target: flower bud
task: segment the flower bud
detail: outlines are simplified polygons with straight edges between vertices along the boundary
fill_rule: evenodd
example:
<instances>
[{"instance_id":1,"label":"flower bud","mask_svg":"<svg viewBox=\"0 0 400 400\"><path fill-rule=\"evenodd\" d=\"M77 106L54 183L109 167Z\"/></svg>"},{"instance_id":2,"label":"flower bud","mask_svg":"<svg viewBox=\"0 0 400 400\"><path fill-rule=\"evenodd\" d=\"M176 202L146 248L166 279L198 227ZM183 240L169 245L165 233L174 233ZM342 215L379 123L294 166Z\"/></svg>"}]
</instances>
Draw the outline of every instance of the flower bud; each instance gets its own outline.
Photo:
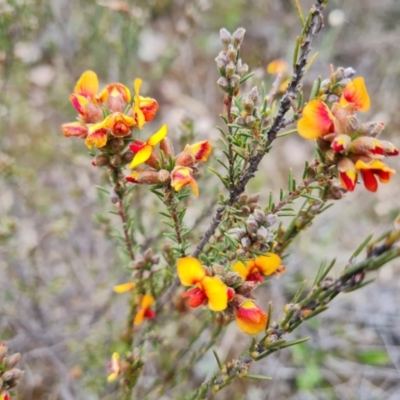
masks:
<instances>
[{"instance_id":1,"label":"flower bud","mask_svg":"<svg viewBox=\"0 0 400 400\"><path fill-rule=\"evenodd\" d=\"M176 160L176 165L182 166L189 167L193 166L196 162L196 159L194 155L187 151L184 151L177 155Z\"/></svg>"},{"instance_id":2,"label":"flower bud","mask_svg":"<svg viewBox=\"0 0 400 400\"><path fill-rule=\"evenodd\" d=\"M8 350L7 346L3 343L1 343L0 346L0 363L2 362L4 358L7 354Z\"/></svg>"},{"instance_id":3,"label":"flower bud","mask_svg":"<svg viewBox=\"0 0 400 400\"><path fill-rule=\"evenodd\" d=\"M135 183L144 184L154 184L159 183L158 172L159 171L147 170L135 170L129 177L131 182Z\"/></svg>"},{"instance_id":4,"label":"flower bud","mask_svg":"<svg viewBox=\"0 0 400 400\"><path fill-rule=\"evenodd\" d=\"M255 209L253 214L254 216L255 221L259 224L263 223L264 221L265 215L263 211L259 209Z\"/></svg>"},{"instance_id":5,"label":"flower bud","mask_svg":"<svg viewBox=\"0 0 400 400\"><path fill-rule=\"evenodd\" d=\"M241 209L242 214L247 215L249 215L251 212L250 206L249 208L246 204L245 206L242 206Z\"/></svg>"},{"instance_id":6,"label":"flower bud","mask_svg":"<svg viewBox=\"0 0 400 400\"><path fill-rule=\"evenodd\" d=\"M381 140L380 143L383 149L385 157L386 156L395 156L399 155L399 150L390 142Z\"/></svg>"},{"instance_id":7,"label":"flower bud","mask_svg":"<svg viewBox=\"0 0 400 400\"><path fill-rule=\"evenodd\" d=\"M262 226L257 230L256 234L257 236L257 240L261 241L265 239L268 239L265 241L269 241L269 233L268 229L263 226Z\"/></svg>"},{"instance_id":8,"label":"flower bud","mask_svg":"<svg viewBox=\"0 0 400 400\"><path fill-rule=\"evenodd\" d=\"M220 31L220 39L225 49L227 49L232 40L232 37L229 31L225 28L221 28Z\"/></svg>"},{"instance_id":9,"label":"flower bud","mask_svg":"<svg viewBox=\"0 0 400 400\"><path fill-rule=\"evenodd\" d=\"M213 271L215 275L222 275L222 277L225 273L225 270L223 266L219 264L214 264L212 268Z\"/></svg>"},{"instance_id":10,"label":"flower bud","mask_svg":"<svg viewBox=\"0 0 400 400\"><path fill-rule=\"evenodd\" d=\"M229 84L231 88L236 89L239 87L240 80L240 76L236 74L229 79Z\"/></svg>"},{"instance_id":11,"label":"flower bud","mask_svg":"<svg viewBox=\"0 0 400 400\"><path fill-rule=\"evenodd\" d=\"M243 279L238 273L231 271L225 275L225 283L229 286L234 286L239 283L243 282Z\"/></svg>"},{"instance_id":12,"label":"flower bud","mask_svg":"<svg viewBox=\"0 0 400 400\"><path fill-rule=\"evenodd\" d=\"M232 46L234 45L229 45L228 49L226 53L228 60L236 64L237 58L237 50Z\"/></svg>"},{"instance_id":13,"label":"flower bud","mask_svg":"<svg viewBox=\"0 0 400 400\"><path fill-rule=\"evenodd\" d=\"M117 167L121 166L121 157L118 155L114 155L110 157L110 165L116 168L119 168Z\"/></svg>"},{"instance_id":14,"label":"flower bud","mask_svg":"<svg viewBox=\"0 0 400 400\"><path fill-rule=\"evenodd\" d=\"M124 140L120 138L114 138L110 141L111 143L111 148L115 151L117 151L123 148L125 143L124 144Z\"/></svg>"},{"instance_id":15,"label":"flower bud","mask_svg":"<svg viewBox=\"0 0 400 400\"><path fill-rule=\"evenodd\" d=\"M363 123L359 129L359 133L362 135L372 136L373 137L377 137L383 130L385 126L386 125L382 122L366 122L368 123Z\"/></svg>"},{"instance_id":16,"label":"flower bud","mask_svg":"<svg viewBox=\"0 0 400 400\"><path fill-rule=\"evenodd\" d=\"M331 148L336 152L345 152L349 149L351 142L351 137L345 134L338 134L334 139L331 144Z\"/></svg>"},{"instance_id":17,"label":"flower bud","mask_svg":"<svg viewBox=\"0 0 400 400\"><path fill-rule=\"evenodd\" d=\"M171 179L169 171L168 171L164 169L160 169L162 170L158 171L158 180L161 184L165 184L169 183Z\"/></svg>"},{"instance_id":18,"label":"flower bud","mask_svg":"<svg viewBox=\"0 0 400 400\"><path fill-rule=\"evenodd\" d=\"M256 233L256 232L258 228L258 224L255 219L253 215L250 215L246 222L246 226L249 233Z\"/></svg>"},{"instance_id":19,"label":"flower bud","mask_svg":"<svg viewBox=\"0 0 400 400\"><path fill-rule=\"evenodd\" d=\"M325 152L325 160L326 164L330 165L335 164L338 162L340 156L339 155L339 154L332 149L331 149Z\"/></svg>"},{"instance_id":20,"label":"flower bud","mask_svg":"<svg viewBox=\"0 0 400 400\"><path fill-rule=\"evenodd\" d=\"M224 77L220 77L217 82L217 84L223 91L228 92L229 90L229 84L228 80Z\"/></svg>"},{"instance_id":21,"label":"flower bud","mask_svg":"<svg viewBox=\"0 0 400 400\"><path fill-rule=\"evenodd\" d=\"M346 117L345 126L345 131L346 133L351 135L352 134L358 132L360 124L356 116L354 115L350 115Z\"/></svg>"},{"instance_id":22,"label":"flower bud","mask_svg":"<svg viewBox=\"0 0 400 400\"><path fill-rule=\"evenodd\" d=\"M261 194L257 193L255 194L254 194L250 196L249 197L249 203L257 203L259 201L260 195Z\"/></svg>"},{"instance_id":23,"label":"flower bud","mask_svg":"<svg viewBox=\"0 0 400 400\"><path fill-rule=\"evenodd\" d=\"M232 77L235 74L236 68L235 64L232 62L230 62L226 65L225 70L225 75L228 79Z\"/></svg>"},{"instance_id":24,"label":"flower bud","mask_svg":"<svg viewBox=\"0 0 400 400\"><path fill-rule=\"evenodd\" d=\"M254 103L250 97L249 96L244 100L243 104L244 110L245 110L247 114L251 114L254 108Z\"/></svg>"},{"instance_id":25,"label":"flower bud","mask_svg":"<svg viewBox=\"0 0 400 400\"><path fill-rule=\"evenodd\" d=\"M249 69L248 65L246 64L244 64L238 67L237 68L237 72L240 76L241 77L245 76L248 73Z\"/></svg>"},{"instance_id":26,"label":"flower bud","mask_svg":"<svg viewBox=\"0 0 400 400\"><path fill-rule=\"evenodd\" d=\"M344 157L339 161L338 166L339 177L342 185L346 190L353 191L355 187L357 180L357 172L354 163L348 158Z\"/></svg>"},{"instance_id":27,"label":"flower bud","mask_svg":"<svg viewBox=\"0 0 400 400\"><path fill-rule=\"evenodd\" d=\"M238 202L242 204L246 204L248 200L248 194L246 192L242 192L239 196Z\"/></svg>"},{"instance_id":28,"label":"flower bud","mask_svg":"<svg viewBox=\"0 0 400 400\"><path fill-rule=\"evenodd\" d=\"M171 140L167 137L163 138L160 143L160 148L164 153L167 157L174 157L175 154L173 145Z\"/></svg>"},{"instance_id":29,"label":"flower bud","mask_svg":"<svg viewBox=\"0 0 400 400\"><path fill-rule=\"evenodd\" d=\"M215 58L215 61L219 70L224 70L226 66L228 61L227 60L226 56L224 55L222 56L221 54Z\"/></svg>"},{"instance_id":30,"label":"flower bud","mask_svg":"<svg viewBox=\"0 0 400 400\"><path fill-rule=\"evenodd\" d=\"M130 163L133 159L134 155L132 151L130 150L128 150L122 154L122 161L125 163Z\"/></svg>"},{"instance_id":31,"label":"flower bud","mask_svg":"<svg viewBox=\"0 0 400 400\"><path fill-rule=\"evenodd\" d=\"M265 219L267 226L268 227L269 227L275 224L277 219L276 215L274 214L268 214L265 218Z\"/></svg>"},{"instance_id":32,"label":"flower bud","mask_svg":"<svg viewBox=\"0 0 400 400\"><path fill-rule=\"evenodd\" d=\"M257 103L258 99L259 99L259 95L257 86L254 86L250 91L248 94L248 97L252 100L254 104Z\"/></svg>"},{"instance_id":33,"label":"flower bud","mask_svg":"<svg viewBox=\"0 0 400 400\"><path fill-rule=\"evenodd\" d=\"M379 140L373 137L363 136L357 138L351 142L350 150L352 153L370 156L373 155L383 155L384 151Z\"/></svg>"},{"instance_id":34,"label":"flower bud","mask_svg":"<svg viewBox=\"0 0 400 400\"><path fill-rule=\"evenodd\" d=\"M251 128L255 125L256 119L251 115L250 115L246 117L245 120L246 125Z\"/></svg>"},{"instance_id":35,"label":"flower bud","mask_svg":"<svg viewBox=\"0 0 400 400\"><path fill-rule=\"evenodd\" d=\"M101 155L97 155L92 161L92 165L98 167L105 166L109 165L109 157L103 154L99 154Z\"/></svg>"},{"instance_id":36,"label":"flower bud","mask_svg":"<svg viewBox=\"0 0 400 400\"><path fill-rule=\"evenodd\" d=\"M238 48L240 46L243 41L246 30L242 27L240 27L233 33L232 38L232 42L235 47L236 48Z\"/></svg>"},{"instance_id":37,"label":"flower bud","mask_svg":"<svg viewBox=\"0 0 400 400\"><path fill-rule=\"evenodd\" d=\"M8 357L7 356L6 363L6 368L8 369L12 369L17 364L21 357L21 354L19 353L15 353Z\"/></svg>"},{"instance_id":38,"label":"flower bud","mask_svg":"<svg viewBox=\"0 0 400 400\"><path fill-rule=\"evenodd\" d=\"M241 245L245 248L247 248L251 246L251 242L250 238L246 236L241 239Z\"/></svg>"},{"instance_id":39,"label":"flower bud","mask_svg":"<svg viewBox=\"0 0 400 400\"><path fill-rule=\"evenodd\" d=\"M241 126L245 126L246 125L246 121L245 118L241 117L238 117L235 122L239 125Z\"/></svg>"}]
</instances>

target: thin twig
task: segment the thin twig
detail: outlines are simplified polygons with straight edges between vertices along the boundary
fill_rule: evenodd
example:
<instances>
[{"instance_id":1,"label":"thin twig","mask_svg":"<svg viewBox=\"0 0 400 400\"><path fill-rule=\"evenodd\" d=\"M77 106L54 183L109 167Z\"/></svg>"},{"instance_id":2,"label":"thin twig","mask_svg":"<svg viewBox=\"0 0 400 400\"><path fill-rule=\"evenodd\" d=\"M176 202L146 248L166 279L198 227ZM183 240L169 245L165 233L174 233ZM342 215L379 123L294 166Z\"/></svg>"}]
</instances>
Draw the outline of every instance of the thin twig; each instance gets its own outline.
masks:
<instances>
[{"instance_id":1,"label":"thin twig","mask_svg":"<svg viewBox=\"0 0 400 400\"><path fill-rule=\"evenodd\" d=\"M312 40L322 27L323 21L322 11L325 5L323 0L319 0L313 7L310 22L305 32L300 54L297 62L295 66L292 79L289 84L286 92L280 102L279 110L265 136L267 140L265 146L251 159L247 170L239 180L234 188L230 188L228 201L217 209L211 223L193 253L193 257L198 257L215 232L222 220L226 208L231 206L236 203L240 195L244 190L249 180L254 177L255 173L258 169L259 164L275 139L280 129L284 127L287 122L285 116L291 106L292 102L297 96L307 63L307 57L311 49Z\"/></svg>"}]
</instances>

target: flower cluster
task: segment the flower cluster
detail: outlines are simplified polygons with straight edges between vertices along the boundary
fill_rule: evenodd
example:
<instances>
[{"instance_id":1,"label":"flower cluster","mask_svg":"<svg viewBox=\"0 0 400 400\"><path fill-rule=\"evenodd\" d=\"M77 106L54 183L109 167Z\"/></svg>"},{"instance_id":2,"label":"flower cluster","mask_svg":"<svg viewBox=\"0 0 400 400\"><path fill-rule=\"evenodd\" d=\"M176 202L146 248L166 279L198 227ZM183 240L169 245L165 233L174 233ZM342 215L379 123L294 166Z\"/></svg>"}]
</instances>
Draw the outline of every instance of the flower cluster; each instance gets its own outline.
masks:
<instances>
[{"instance_id":1,"label":"flower cluster","mask_svg":"<svg viewBox=\"0 0 400 400\"><path fill-rule=\"evenodd\" d=\"M104 148L111 139L129 137L134 128L142 129L145 123L153 119L159 107L155 99L140 96L139 92L142 81L136 78L134 85L135 92L133 106L130 90L124 85L120 83L114 83L108 84L99 94L99 82L96 73L90 70L84 72L81 76L76 85L74 91L70 96L70 100L76 110L79 114L77 122L67 123L62 126L63 133L67 137L75 136L80 137L85 139L85 143L90 149L93 145L98 148Z\"/></svg>"},{"instance_id":2,"label":"flower cluster","mask_svg":"<svg viewBox=\"0 0 400 400\"><path fill-rule=\"evenodd\" d=\"M270 276L282 270L281 259L277 254L267 253L263 256L259 256L252 260L246 261L246 265L239 261L235 263L229 271L225 271L221 265L215 265L211 268L204 267L195 257L185 257L178 260L177 269L179 278L183 286L194 286L182 295L183 298L189 298L188 305L192 307L198 307L202 305L207 305L211 311L222 312L228 317L234 316L240 329L249 334L256 334L265 329L268 319L267 314L253 301L252 290L257 287L259 283L263 282L263 276Z\"/></svg>"},{"instance_id":3,"label":"flower cluster","mask_svg":"<svg viewBox=\"0 0 400 400\"><path fill-rule=\"evenodd\" d=\"M350 76L355 72L350 69L345 70L339 69L333 76L335 92L332 92L331 80L322 83L318 97L310 102L304 107L302 115L297 124L298 134L307 139L317 139L318 146L324 156L324 163L337 166L338 175L342 185L346 190L353 191L357 182L358 174L362 176L365 188L374 193L378 187L377 177L381 183L388 183L394 171L381 161L386 156L395 156L400 153L393 144L387 141L376 139L384 127L384 123L374 122L360 123L355 113L368 111L370 107L370 99L363 78L358 77L350 81Z\"/></svg>"},{"instance_id":4,"label":"flower cluster","mask_svg":"<svg viewBox=\"0 0 400 400\"><path fill-rule=\"evenodd\" d=\"M62 125L62 131L66 137L79 137L85 139L85 144L90 148L95 147L100 150L100 154L96 155L91 163L95 166L102 166L114 168L120 168L130 163L130 169L134 170L125 180L137 184L160 184L164 186L171 186L175 191L179 191L184 187L189 185L197 197L198 189L195 177L198 172L196 167L199 162L205 162L210 154L212 145L207 141L202 141L185 147L183 151L176 156L172 143L167 137L167 126L163 125L157 132L144 142L137 139L134 135L135 128L141 130L146 122L153 120L159 107L156 99L140 96L140 89L142 82L139 78L135 80L133 102L130 90L124 85L120 83L109 83L99 94L99 81L94 71L86 71L80 77L70 98L71 102L78 113L78 121ZM144 163L150 168L141 168ZM155 150L158 144L161 151Z\"/></svg>"},{"instance_id":5,"label":"flower cluster","mask_svg":"<svg viewBox=\"0 0 400 400\"><path fill-rule=\"evenodd\" d=\"M22 377L23 371L15 367L21 357L20 353L15 353L7 356L8 350L7 346L3 343L0 343L0 400L11 400L11 396L9 390L13 388L18 384L18 380Z\"/></svg>"},{"instance_id":6,"label":"flower cluster","mask_svg":"<svg viewBox=\"0 0 400 400\"><path fill-rule=\"evenodd\" d=\"M205 162L208 158L211 152L211 145L209 141L203 141L185 146L184 150L175 156L175 151L172 143L170 139L166 137L167 133L167 128L164 124L160 130L150 137L147 141L143 142L136 140L129 146L134 156L129 167L134 170L127 179L129 182L139 184L153 184L170 185L174 190L178 192L184 187L188 185L192 188L194 194L198 196L198 186L195 177L198 172L196 165L200 162ZM150 168L144 169L135 169L145 163ZM155 145L159 145L160 151L155 150Z\"/></svg>"}]
</instances>

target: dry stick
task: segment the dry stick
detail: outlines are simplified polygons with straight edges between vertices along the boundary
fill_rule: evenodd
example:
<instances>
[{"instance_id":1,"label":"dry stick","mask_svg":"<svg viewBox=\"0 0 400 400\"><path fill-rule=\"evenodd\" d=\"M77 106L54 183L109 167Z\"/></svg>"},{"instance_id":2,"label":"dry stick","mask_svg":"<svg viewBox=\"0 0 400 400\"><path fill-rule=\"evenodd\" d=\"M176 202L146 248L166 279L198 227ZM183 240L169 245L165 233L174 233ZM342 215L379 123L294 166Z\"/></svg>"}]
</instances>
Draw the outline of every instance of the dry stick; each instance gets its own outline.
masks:
<instances>
[{"instance_id":1,"label":"dry stick","mask_svg":"<svg viewBox=\"0 0 400 400\"><path fill-rule=\"evenodd\" d=\"M322 27L323 21L322 11L325 5L323 0L320 0L313 6L311 19L307 29L306 29L298 61L295 66L292 79L289 84L286 92L280 102L280 106L278 112L266 134L267 141L264 148L250 160L248 169L240 179L237 185L229 191L229 199L227 203L217 208L211 224L200 241L192 255L197 258L216 231L221 221L226 208L232 206L238 199L240 195L244 190L249 180L254 177L259 164L272 143L276 138L277 134L282 127L286 126L285 116L291 106L292 102L296 97L300 89L300 82L303 77L308 60L307 57L311 49L312 40Z\"/></svg>"}]
</instances>

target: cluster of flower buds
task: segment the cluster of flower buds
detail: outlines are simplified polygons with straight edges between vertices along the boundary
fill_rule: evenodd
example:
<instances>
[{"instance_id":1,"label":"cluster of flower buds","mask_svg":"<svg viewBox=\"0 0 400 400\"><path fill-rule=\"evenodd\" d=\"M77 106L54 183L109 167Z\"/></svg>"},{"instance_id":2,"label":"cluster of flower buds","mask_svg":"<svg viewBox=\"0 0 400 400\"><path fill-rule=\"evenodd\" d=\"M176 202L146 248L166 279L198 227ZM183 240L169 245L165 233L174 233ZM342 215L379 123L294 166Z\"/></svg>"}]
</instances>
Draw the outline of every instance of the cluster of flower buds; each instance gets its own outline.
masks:
<instances>
[{"instance_id":1,"label":"cluster of flower buds","mask_svg":"<svg viewBox=\"0 0 400 400\"><path fill-rule=\"evenodd\" d=\"M239 197L238 202L237 202L240 209L241 213L243 216L247 216L251 213L257 208L259 208L259 204L258 203L260 196L259 194L254 194L249 196L247 193L243 192Z\"/></svg>"},{"instance_id":2,"label":"cluster of flower buds","mask_svg":"<svg viewBox=\"0 0 400 400\"><path fill-rule=\"evenodd\" d=\"M365 188L374 193L378 187L377 177L382 184L389 182L392 174L396 172L381 161L386 156L395 156L399 154L398 149L390 142L383 140L378 140L377 136L383 131L384 124L380 122L373 122L361 123L358 119L356 113L368 111L370 107L370 99L363 78L359 77L351 80L354 70L341 68L334 73L330 81L323 81L317 98L311 101L304 107L302 115L297 124L298 134L307 139L317 139L318 146L324 156L324 164L337 166L338 175L343 188L350 191L354 190L357 182L358 174L362 176Z\"/></svg>"},{"instance_id":3,"label":"cluster of flower buds","mask_svg":"<svg viewBox=\"0 0 400 400\"><path fill-rule=\"evenodd\" d=\"M276 223L276 216L273 214L266 215L262 210L257 208L248 217L243 228L235 228L230 233L234 236L236 240L240 241L241 247L241 255L247 257L251 256L250 255L249 251L254 250L262 252L269 251L271 242L275 239L275 233L269 228Z\"/></svg>"},{"instance_id":4,"label":"cluster of flower buds","mask_svg":"<svg viewBox=\"0 0 400 400\"><path fill-rule=\"evenodd\" d=\"M204 266L194 257L185 257L178 260L177 271L182 285L192 287L181 296L188 299L188 305L192 307L198 307L202 305L207 305L209 309L215 312L222 312L229 319L234 316L240 329L249 334L257 334L265 329L268 319L267 314L256 304L252 295L252 290L258 286L263 281L265 277L282 272L284 268L281 264L281 258L276 254L270 252L245 262L237 261L227 272L222 265L215 265L210 268Z\"/></svg>"},{"instance_id":5,"label":"cluster of flower buds","mask_svg":"<svg viewBox=\"0 0 400 400\"><path fill-rule=\"evenodd\" d=\"M242 63L240 56L240 47L245 35L245 28L239 28L231 35L227 29L223 28L220 31L220 38L224 48L219 54L215 60L221 76L217 82L218 85L224 92L233 94L239 88L240 80L243 77L247 74L249 69L247 64Z\"/></svg>"},{"instance_id":6,"label":"cluster of flower buds","mask_svg":"<svg viewBox=\"0 0 400 400\"><path fill-rule=\"evenodd\" d=\"M130 165L130 169L135 169L130 176L126 178L129 182L139 184L160 184L164 186L170 185L174 190L178 192L184 187L188 185L192 188L194 194L198 197L198 186L195 177L198 173L196 166L199 162L205 162L208 158L211 152L211 145L209 141L203 141L195 143L192 145L186 145L183 151L176 155L172 142L167 136L167 128L164 124L160 130L153 135L145 142L135 140L130 146L130 150L134 155ZM148 169L136 169L143 164L147 165ZM159 144L159 152L154 148Z\"/></svg>"},{"instance_id":7,"label":"cluster of flower buds","mask_svg":"<svg viewBox=\"0 0 400 400\"><path fill-rule=\"evenodd\" d=\"M257 87L255 86L244 96L241 99L241 111L236 108L232 108L232 113L237 117L235 121L238 125L248 128L253 129L258 129L260 125L261 118L259 108L256 106L259 99L259 95Z\"/></svg>"},{"instance_id":8,"label":"cluster of flower buds","mask_svg":"<svg viewBox=\"0 0 400 400\"><path fill-rule=\"evenodd\" d=\"M0 343L0 400L10 400L11 396L9 391L15 387L18 383L18 380L23 376L23 371L15 367L20 359L21 356L20 353L15 353L7 356L8 350L7 346L3 343Z\"/></svg>"}]
</instances>

